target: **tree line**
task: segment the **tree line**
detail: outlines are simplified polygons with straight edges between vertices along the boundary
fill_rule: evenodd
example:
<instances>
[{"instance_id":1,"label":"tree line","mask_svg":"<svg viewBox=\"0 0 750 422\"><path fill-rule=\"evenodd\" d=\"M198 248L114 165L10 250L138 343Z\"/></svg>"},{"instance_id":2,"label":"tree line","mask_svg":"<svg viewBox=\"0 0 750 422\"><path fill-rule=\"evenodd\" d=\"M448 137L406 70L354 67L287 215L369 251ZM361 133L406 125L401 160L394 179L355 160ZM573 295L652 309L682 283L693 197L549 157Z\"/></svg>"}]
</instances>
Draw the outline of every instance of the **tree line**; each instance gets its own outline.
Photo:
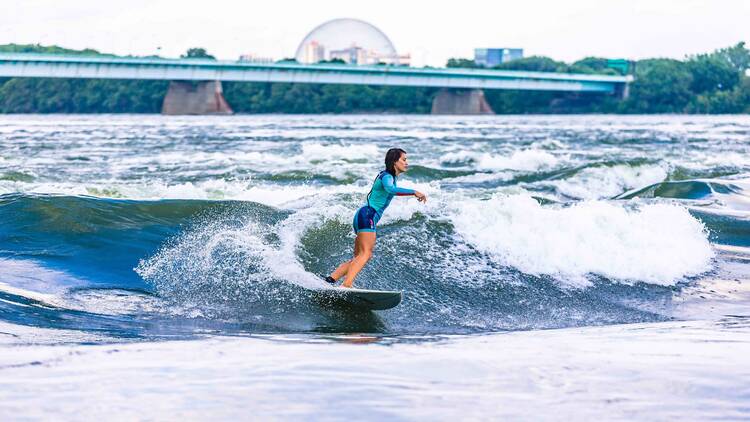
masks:
<instances>
[{"instance_id":1,"label":"tree line","mask_svg":"<svg viewBox=\"0 0 750 422\"><path fill-rule=\"evenodd\" d=\"M689 56L682 60L659 58L639 60L631 68L636 80L630 85L630 95L625 101L609 94L486 90L485 97L496 113L750 113L750 52L742 42L734 46L699 55ZM224 97L236 113L430 113L432 100L439 89L410 87L224 82ZM33 78L0 78L0 113L158 113L169 83L164 81ZM621 74L623 69L614 69L608 59L591 57L569 64L540 55L499 64L496 69L591 74ZM0 52L18 52L113 56L90 49L74 50L53 46L8 44L0 46ZM448 67L477 68L477 64L471 59L453 58L446 63ZM189 49L183 57L212 58L203 48Z\"/></svg>"}]
</instances>

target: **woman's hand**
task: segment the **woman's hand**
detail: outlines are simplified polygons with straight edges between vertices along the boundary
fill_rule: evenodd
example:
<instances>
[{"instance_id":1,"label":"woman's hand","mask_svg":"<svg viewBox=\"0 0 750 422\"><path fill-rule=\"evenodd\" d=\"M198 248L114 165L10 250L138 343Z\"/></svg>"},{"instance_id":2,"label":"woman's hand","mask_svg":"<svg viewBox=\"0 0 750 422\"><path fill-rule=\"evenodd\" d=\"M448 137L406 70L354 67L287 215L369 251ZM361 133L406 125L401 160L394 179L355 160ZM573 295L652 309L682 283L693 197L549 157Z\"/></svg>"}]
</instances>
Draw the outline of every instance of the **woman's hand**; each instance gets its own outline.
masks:
<instances>
[{"instance_id":1,"label":"woman's hand","mask_svg":"<svg viewBox=\"0 0 750 422\"><path fill-rule=\"evenodd\" d=\"M426 203L427 201L427 196L424 194L418 191L415 191L414 195L418 200L420 202Z\"/></svg>"}]
</instances>

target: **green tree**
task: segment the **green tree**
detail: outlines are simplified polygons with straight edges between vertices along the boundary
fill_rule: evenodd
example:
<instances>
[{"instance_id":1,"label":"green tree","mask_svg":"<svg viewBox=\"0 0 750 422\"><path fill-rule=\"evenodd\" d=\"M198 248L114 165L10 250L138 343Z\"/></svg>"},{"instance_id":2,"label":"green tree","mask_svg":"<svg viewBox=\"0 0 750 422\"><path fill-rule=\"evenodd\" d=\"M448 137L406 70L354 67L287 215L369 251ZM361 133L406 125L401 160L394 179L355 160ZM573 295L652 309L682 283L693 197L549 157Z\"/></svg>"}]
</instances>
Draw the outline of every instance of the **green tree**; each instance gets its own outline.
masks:
<instances>
[{"instance_id":1,"label":"green tree","mask_svg":"<svg viewBox=\"0 0 750 422\"><path fill-rule=\"evenodd\" d=\"M709 55L705 54L692 57L686 62L687 68L692 75L692 79L691 90L696 94L702 94L715 91L731 91L739 83L741 74L729 62L714 54Z\"/></svg>"},{"instance_id":2,"label":"green tree","mask_svg":"<svg viewBox=\"0 0 750 422\"><path fill-rule=\"evenodd\" d=\"M97 56L104 56L113 57L113 55L100 53L99 51L92 49L76 50L68 49L54 45L52 46L44 46L40 44L8 44L4 45L0 45L0 52L13 53L31 53L54 54L76 55Z\"/></svg>"},{"instance_id":3,"label":"green tree","mask_svg":"<svg viewBox=\"0 0 750 422\"><path fill-rule=\"evenodd\" d=\"M691 90L693 79L691 72L683 62L671 59L649 59L638 62L635 80L631 86L630 97L623 105L622 111L628 112L645 113L683 112L694 93Z\"/></svg>"},{"instance_id":4,"label":"green tree","mask_svg":"<svg viewBox=\"0 0 750 422\"><path fill-rule=\"evenodd\" d=\"M741 108L738 112L745 113L750 113L750 77L743 77L742 81L735 90L738 100L736 101L740 104Z\"/></svg>"},{"instance_id":5,"label":"green tree","mask_svg":"<svg viewBox=\"0 0 750 422\"><path fill-rule=\"evenodd\" d=\"M532 57L523 58L500 64L494 67L495 69L508 70L532 71L547 72L569 72L569 66L563 62L556 61L550 58L542 56L530 56Z\"/></svg>"},{"instance_id":6,"label":"green tree","mask_svg":"<svg viewBox=\"0 0 750 422\"><path fill-rule=\"evenodd\" d=\"M692 113L716 114L723 113L745 113L750 112L750 78L745 77L732 91L716 91L709 93L698 95L692 99L686 111Z\"/></svg>"},{"instance_id":7,"label":"green tree","mask_svg":"<svg viewBox=\"0 0 750 422\"><path fill-rule=\"evenodd\" d=\"M745 46L745 42L740 42L734 46L718 50L713 54L726 61L735 69L739 72L744 72L750 68L750 51Z\"/></svg>"},{"instance_id":8,"label":"green tree","mask_svg":"<svg viewBox=\"0 0 750 422\"><path fill-rule=\"evenodd\" d=\"M446 67L451 68L481 68L474 60L462 58L450 58L447 62Z\"/></svg>"},{"instance_id":9,"label":"green tree","mask_svg":"<svg viewBox=\"0 0 750 422\"><path fill-rule=\"evenodd\" d=\"M598 74L619 75L620 73L614 69L613 69L608 66L609 60L605 58L592 57L588 57L575 62L569 67L568 72L572 73L593 74Z\"/></svg>"},{"instance_id":10,"label":"green tree","mask_svg":"<svg viewBox=\"0 0 750 422\"><path fill-rule=\"evenodd\" d=\"M22 78L13 78L0 86L0 112L5 113L120 113L124 112L137 113L158 113L169 82L163 81L72 79Z\"/></svg>"},{"instance_id":11,"label":"green tree","mask_svg":"<svg viewBox=\"0 0 750 422\"><path fill-rule=\"evenodd\" d=\"M207 53L206 49L202 48L189 48L185 54L181 55L181 58L200 58L216 60L214 56Z\"/></svg>"},{"instance_id":12,"label":"green tree","mask_svg":"<svg viewBox=\"0 0 750 422\"><path fill-rule=\"evenodd\" d=\"M348 64L343 59L339 58L332 58L334 59L326 60L322 60L317 63L341 64Z\"/></svg>"}]
</instances>

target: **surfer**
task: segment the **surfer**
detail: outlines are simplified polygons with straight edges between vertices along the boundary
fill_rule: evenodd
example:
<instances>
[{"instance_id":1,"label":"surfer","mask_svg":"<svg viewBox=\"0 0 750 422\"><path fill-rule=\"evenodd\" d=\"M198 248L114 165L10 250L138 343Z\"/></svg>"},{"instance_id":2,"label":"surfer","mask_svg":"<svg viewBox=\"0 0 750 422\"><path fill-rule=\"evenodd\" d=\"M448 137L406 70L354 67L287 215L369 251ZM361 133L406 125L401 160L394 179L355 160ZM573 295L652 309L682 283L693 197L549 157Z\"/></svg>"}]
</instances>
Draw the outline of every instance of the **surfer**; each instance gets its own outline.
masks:
<instances>
[{"instance_id":1,"label":"surfer","mask_svg":"<svg viewBox=\"0 0 750 422\"><path fill-rule=\"evenodd\" d=\"M339 265L335 271L324 280L333 285L342 277L347 276L341 287L351 288L357 275L370 259L376 242L376 226L394 196L414 196L421 202L427 202L427 196L419 191L398 187L396 183L397 177L408 170L407 154L402 148L392 148L387 151L385 158L385 169L378 174L366 198L366 203L354 214L353 225L356 236L354 246L353 258Z\"/></svg>"}]
</instances>

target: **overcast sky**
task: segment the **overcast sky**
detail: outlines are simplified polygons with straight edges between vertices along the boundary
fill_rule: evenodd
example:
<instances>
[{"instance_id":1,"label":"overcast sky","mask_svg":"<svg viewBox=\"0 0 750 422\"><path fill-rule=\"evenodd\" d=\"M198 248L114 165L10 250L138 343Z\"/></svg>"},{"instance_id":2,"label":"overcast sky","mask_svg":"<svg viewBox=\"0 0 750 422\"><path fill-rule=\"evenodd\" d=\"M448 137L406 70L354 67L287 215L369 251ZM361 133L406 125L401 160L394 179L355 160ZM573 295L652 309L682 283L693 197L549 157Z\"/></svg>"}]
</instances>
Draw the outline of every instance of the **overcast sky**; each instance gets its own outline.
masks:
<instances>
[{"instance_id":1,"label":"overcast sky","mask_svg":"<svg viewBox=\"0 0 750 422\"><path fill-rule=\"evenodd\" d=\"M682 57L736 44L740 41L750 42L750 0L540 0L492 1L464 0L438 3L414 0L342 1L336 0L302 1L280 0L255 1L215 0L206 1L116 0L2 0L4 10L0 15L0 44L15 43L55 44L74 49L90 48L117 54L178 56L191 47L203 47L221 59L235 59L241 54L252 53L277 59L293 56L298 44L311 29L327 20L345 17L362 19L375 25L389 36L399 53L411 53L413 65L442 66L449 57L472 57L475 47L519 47L525 49L525 55L546 55L559 60L572 61L588 56L619 57L635 59L650 57Z\"/></svg>"}]
</instances>

